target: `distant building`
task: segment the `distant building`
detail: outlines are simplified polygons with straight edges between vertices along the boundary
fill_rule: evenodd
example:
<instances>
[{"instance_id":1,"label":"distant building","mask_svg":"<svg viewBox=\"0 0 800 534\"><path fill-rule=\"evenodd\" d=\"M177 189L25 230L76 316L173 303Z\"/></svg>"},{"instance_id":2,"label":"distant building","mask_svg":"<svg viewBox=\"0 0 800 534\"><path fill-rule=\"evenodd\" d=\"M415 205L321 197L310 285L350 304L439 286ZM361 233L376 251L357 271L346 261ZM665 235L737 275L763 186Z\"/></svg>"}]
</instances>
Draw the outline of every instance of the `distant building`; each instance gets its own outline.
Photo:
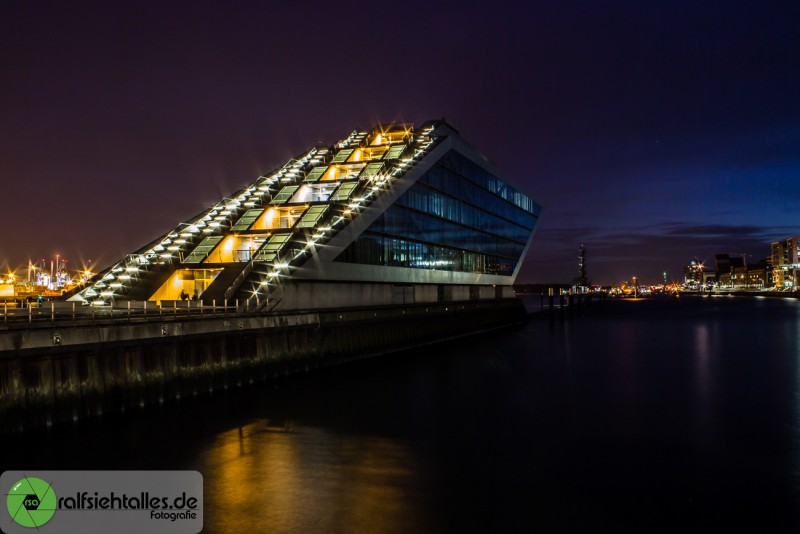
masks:
<instances>
[{"instance_id":1,"label":"distant building","mask_svg":"<svg viewBox=\"0 0 800 534\"><path fill-rule=\"evenodd\" d=\"M697 286L703 284L703 279L704 265L702 261L694 257L687 266L684 267L684 284L687 286Z\"/></svg>"},{"instance_id":2,"label":"distant building","mask_svg":"<svg viewBox=\"0 0 800 534\"><path fill-rule=\"evenodd\" d=\"M772 281L771 258L766 258L753 265L748 265L744 255L731 257L727 254L716 254L715 259L715 274L717 287L731 289L761 289L772 287Z\"/></svg>"},{"instance_id":3,"label":"distant building","mask_svg":"<svg viewBox=\"0 0 800 534\"><path fill-rule=\"evenodd\" d=\"M793 288L797 288L797 271L800 266L800 235L771 243L771 257L772 275L774 287L781 289Z\"/></svg>"},{"instance_id":4,"label":"distant building","mask_svg":"<svg viewBox=\"0 0 800 534\"><path fill-rule=\"evenodd\" d=\"M765 287L774 287L774 272L771 255L769 256L763 260L762 260L765 271Z\"/></svg>"},{"instance_id":5,"label":"distant building","mask_svg":"<svg viewBox=\"0 0 800 534\"><path fill-rule=\"evenodd\" d=\"M737 267L733 268L729 276L730 282L729 286L738 289L763 289L766 284L766 270L762 267Z\"/></svg>"},{"instance_id":6,"label":"distant building","mask_svg":"<svg viewBox=\"0 0 800 534\"><path fill-rule=\"evenodd\" d=\"M587 273L586 252L586 248L584 244L580 244L578 250L578 275L574 281L574 286L581 288L588 288L590 285Z\"/></svg>"},{"instance_id":7,"label":"distant building","mask_svg":"<svg viewBox=\"0 0 800 534\"><path fill-rule=\"evenodd\" d=\"M717 254L715 257L715 273L718 277L723 274L732 272L732 269L739 267L746 267L746 262L744 256L735 256L731 257L729 254Z\"/></svg>"}]
</instances>

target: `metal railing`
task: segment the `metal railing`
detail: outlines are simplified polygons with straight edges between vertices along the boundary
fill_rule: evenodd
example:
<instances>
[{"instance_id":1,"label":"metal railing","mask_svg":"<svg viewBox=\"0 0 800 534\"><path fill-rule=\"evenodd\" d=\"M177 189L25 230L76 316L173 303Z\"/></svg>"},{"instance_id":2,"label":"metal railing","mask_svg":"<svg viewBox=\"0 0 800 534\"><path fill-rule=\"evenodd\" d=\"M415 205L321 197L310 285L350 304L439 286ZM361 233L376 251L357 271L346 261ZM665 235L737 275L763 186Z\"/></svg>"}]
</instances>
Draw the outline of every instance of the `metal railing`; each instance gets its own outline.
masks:
<instances>
[{"instance_id":1,"label":"metal railing","mask_svg":"<svg viewBox=\"0 0 800 534\"><path fill-rule=\"evenodd\" d=\"M209 303L201 300L176 300L155 302L149 301L127 301L105 305L84 305L78 302L50 301L5 301L0 304L0 328L47 323L60 323L94 321L101 322L136 322L174 318L210 318L242 315L245 307L240 307L238 299L231 301L225 299L219 303L213 300Z\"/></svg>"}]
</instances>

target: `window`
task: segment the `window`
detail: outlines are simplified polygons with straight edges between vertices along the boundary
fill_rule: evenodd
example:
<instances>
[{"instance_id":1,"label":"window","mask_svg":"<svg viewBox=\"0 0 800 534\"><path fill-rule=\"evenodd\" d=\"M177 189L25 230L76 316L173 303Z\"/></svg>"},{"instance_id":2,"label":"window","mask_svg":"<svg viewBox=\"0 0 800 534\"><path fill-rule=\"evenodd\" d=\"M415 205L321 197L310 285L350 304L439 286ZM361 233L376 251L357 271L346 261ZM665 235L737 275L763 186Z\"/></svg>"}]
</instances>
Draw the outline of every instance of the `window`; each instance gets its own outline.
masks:
<instances>
[{"instance_id":1,"label":"window","mask_svg":"<svg viewBox=\"0 0 800 534\"><path fill-rule=\"evenodd\" d=\"M265 262L274 260L277 256L277 255L286 243L291 237L290 233L274 234L256 254L253 261L260 262Z\"/></svg>"},{"instance_id":2,"label":"window","mask_svg":"<svg viewBox=\"0 0 800 534\"><path fill-rule=\"evenodd\" d=\"M387 150L389 146L379 146L375 147L364 147L356 149L352 155L348 160L348 162L363 162L381 159Z\"/></svg>"},{"instance_id":3,"label":"window","mask_svg":"<svg viewBox=\"0 0 800 534\"><path fill-rule=\"evenodd\" d=\"M185 258L184 263L201 263L206 257L223 238L222 236L208 236Z\"/></svg>"},{"instance_id":4,"label":"window","mask_svg":"<svg viewBox=\"0 0 800 534\"><path fill-rule=\"evenodd\" d=\"M358 183L352 182L346 182L341 184L341 185L330 198L330 202L346 201L352 194Z\"/></svg>"},{"instance_id":5,"label":"window","mask_svg":"<svg viewBox=\"0 0 800 534\"><path fill-rule=\"evenodd\" d=\"M400 267L432 270L465 272L511 276L517 261L503 257L423 243L381 235L366 231L343 251L334 261L340 262Z\"/></svg>"},{"instance_id":6,"label":"window","mask_svg":"<svg viewBox=\"0 0 800 534\"><path fill-rule=\"evenodd\" d=\"M262 216L251 226L250 230L268 230L282 228L291 228L300 217L305 210L305 206L283 206L279 207L272 207L266 210Z\"/></svg>"},{"instance_id":7,"label":"window","mask_svg":"<svg viewBox=\"0 0 800 534\"><path fill-rule=\"evenodd\" d=\"M341 163L346 161L349 156L353 153L354 149L343 149L338 152L331 162L332 163Z\"/></svg>"},{"instance_id":8,"label":"window","mask_svg":"<svg viewBox=\"0 0 800 534\"><path fill-rule=\"evenodd\" d=\"M316 167L310 171L304 180L304 182L315 182L319 180L323 175L326 171L327 167L323 165L323 166Z\"/></svg>"},{"instance_id":9,"label":"window","mask_svg":"<svg viewBox=\"0 0 800 534\"><path fill-rule=\"evenodd\" d=\"M378 173L382 167L384 163L369 163L359 177L362 179L366 179L370 178Z\"/></svg>"},{"instance_id":10,"label":"window","mask_svg":"<svg viewBox=\"0 0 800 534\"><path fill-rule=\"evenodd\" d=\"M291 200L292 203L323 202L328 200L332 192L336 189L338 182L334 182L332 183L321 183L305 184L299 189Z\"/></svg>"},{"instance_id":11,"label":"window","mask_svg":"<svg viewBox=\"0 0 800 534\"><path fill-rule=\"evenodd\" d=\"M245 213L235 224L232 228L233 231L243 231L249 229L253 222L265 211L262 209L248 209Z\"/></svg>"},{"instance_id":12,"label":"window","mask_svg":"<svg viewBox=\"0 0 800 534\"><path fill-rule=\"evenodd\" d=\"M298 227L303 228L313 228L316 224L322 217L329 207L326 204L321 206L312 206L303 216L298 225Z\"/></svg>"},{"instance_id":13,"label":"window","mask_svg":"<svg viewBox=\"0 0 800 534\"><path fill-rule=\"evenodd\" d=\"M281 189L274 197L270 204L281 204L286 203L299 187L300 186L286 186Z\"/></svg>"},{"instance_id":14,"label":"window","mask_svg":"<svg viewBox=\"0 0 800 534\"><path fill-rule=\"evenodd\" d=\"M387 152L383 159L387 160L398 159L406 149L406 145L402 144L400 145L392 146Z\"/></svg>"},{"instance_id":15,"label":"window","mask_svg":"<svg viewBox=\"0 0 800 534\"><path fill-rule=\"evenodd\" d=\"M354 163L350 164L342 164L330 165L321 178L322 181L336 181L352 179L356 178L361 172L365 165L364 163Z\"/></svg>"}]
</instances>

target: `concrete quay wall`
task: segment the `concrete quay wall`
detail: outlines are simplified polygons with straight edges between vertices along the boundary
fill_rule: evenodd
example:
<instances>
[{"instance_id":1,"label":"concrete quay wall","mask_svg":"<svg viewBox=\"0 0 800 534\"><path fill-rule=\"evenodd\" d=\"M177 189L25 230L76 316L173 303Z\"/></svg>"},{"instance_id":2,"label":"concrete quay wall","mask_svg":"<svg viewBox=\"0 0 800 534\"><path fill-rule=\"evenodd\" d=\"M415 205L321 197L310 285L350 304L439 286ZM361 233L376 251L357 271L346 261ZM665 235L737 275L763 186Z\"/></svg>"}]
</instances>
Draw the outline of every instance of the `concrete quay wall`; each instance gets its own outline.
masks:
<instances>
[{"instance_id":1,"label":"concrete quay wall","mask_svg":"<svg viewBox=\"0 0 800 534\"><path fill-rule=\"evenodd\" d=\"M241 387L274 378L356 359L397 351L526 322L527 314L518 298L355 309L205 318L151 318L146 321L129 323L40 325L34 328L0 331L0 433L10 433L172 401L222 389Z\"/></svg>"}]
</instances>

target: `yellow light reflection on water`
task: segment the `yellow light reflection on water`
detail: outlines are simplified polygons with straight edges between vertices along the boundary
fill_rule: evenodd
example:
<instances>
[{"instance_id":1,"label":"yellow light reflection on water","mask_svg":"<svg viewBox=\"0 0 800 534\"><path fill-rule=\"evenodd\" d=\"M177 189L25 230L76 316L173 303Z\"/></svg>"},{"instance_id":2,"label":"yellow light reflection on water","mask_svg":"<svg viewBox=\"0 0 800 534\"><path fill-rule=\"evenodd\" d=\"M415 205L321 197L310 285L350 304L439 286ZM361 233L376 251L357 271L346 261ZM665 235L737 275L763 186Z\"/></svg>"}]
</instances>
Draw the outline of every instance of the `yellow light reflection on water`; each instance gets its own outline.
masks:
<instances>
[{"instance_id":1,"label":"yellow light reflection on water","mask_svg":"<svg viewBox=\"0 0 800 534\"><path fill-rule=\"evenodd\" d=\"M421 501L416 490L415 459L402 444L387 438L336 435L319 428L276 426L263 420L220 434L204 455L198 468L204 477L206 502L205 525L210 532L337 532L416 531L420 526L407 523L420 521L423 514L413 510Z\"/></svg>"}]
</instances>

